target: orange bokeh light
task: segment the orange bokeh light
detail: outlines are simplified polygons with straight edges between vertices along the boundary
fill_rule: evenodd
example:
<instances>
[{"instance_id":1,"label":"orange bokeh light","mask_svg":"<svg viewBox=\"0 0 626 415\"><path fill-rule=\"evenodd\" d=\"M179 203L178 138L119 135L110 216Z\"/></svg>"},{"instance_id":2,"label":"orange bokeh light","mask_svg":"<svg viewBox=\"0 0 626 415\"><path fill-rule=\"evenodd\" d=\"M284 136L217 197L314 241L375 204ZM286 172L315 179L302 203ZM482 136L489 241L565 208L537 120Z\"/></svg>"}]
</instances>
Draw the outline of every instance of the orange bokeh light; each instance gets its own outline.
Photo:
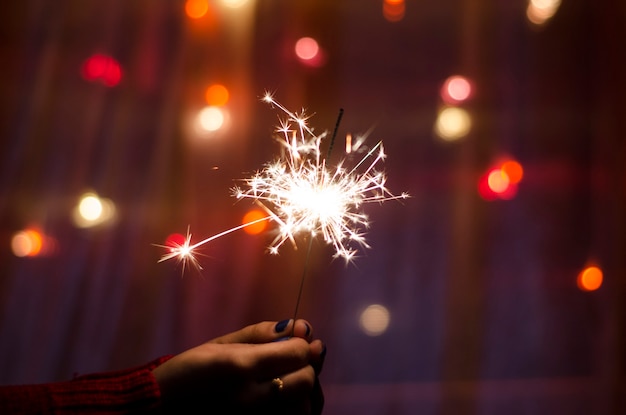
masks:
<instances>
[{"instance_id":1,"label":"orange bokeh light","mask_svg":"<svg viewBox=\"0 0 626 415\"><path fill-rule=\"evenodd\" d=\"M220 84L213 84L206 89L205 98L208 105L213 106L223 106L227 104L230 95L228 89L224 85Z\"/></svg>"},{"instance_id":2,"label":"orange bokeh light","mask_svg":"<svg viewBox=\"0 0 626 415\"><path fill-rule=\"evenodd\" d=\"M39 227L35 226L36 227L30 227L19 231L14 234L11 240L11 248L14 255L20 257L46 257L54 255L58 252L58 245L55 238L44 233Z\"/></svg>"},{"instance_id":3,"label":"orange bokeh light","mask_svg":"<svg viewBox=\"0 0 626 415\"><path fill-rule=\"evenodd\" d=\"M188 17L195 19L201 18L207 14L209 6L208 0L187 0L185 4L185 11Z\"/></svg>"},{"instance_id":4,"label":"orange bokeh light","mask_svg":"<svg viewBox=\"0 0 626 415\"><path fill-rule=\"evenodd\" d=\"M34 257L41 254L44 243L44 236L38 230L32 229L25 229L14 234L11 242L12 250L15 256L22 257Z\"/></svg>"},{"instance_id":5,"label":"orange bokeh light","mask_svg":"<svg viewBox=\"0 0 626 415\"><path fill-rule=\"evenodd\" d=\"M268 215L264 212L256 209L250 211L245 214L242 220L242 224L250 223L267 217ZM267 227L267 221L260 221L256 223L243 228L246 233L253 235L258 234L264 231Z\"/></svg>"},{"instance_id":6,"label":"orange bokeh light","mask_svg":"<svg viewBox=\"0 0 626 415\"><path fill-rule=\"evenodd\" d=\"M403 19L405 15L405 0L383 0L383 15L386 20L390 22L397 22Z\"/></svg>"},{"instance_id":7,"label":"orange bokeh light","mask_svg":"<svg viewBox=\"0 0 626 415\"><path fill-rule=\"evenodd\" d=\"M501 170L507 175L510 182L516 184L520 182L523 177L523 169L520 163L516 161L512 160L506 160L501 166Z\"/></svg>"},{"instance_id":8,"label":"orange bokeh light","mask_svg":"<svg viewBox=\"0 0 626 415\"><path fill-rule=\"evenodd\" d=\"M603 279L603 272L599 267L595 266L588 266L578 274L577 283L580 290L587 291L593 291L598 289L602 285Z\"/></svg>"}]
</instances>

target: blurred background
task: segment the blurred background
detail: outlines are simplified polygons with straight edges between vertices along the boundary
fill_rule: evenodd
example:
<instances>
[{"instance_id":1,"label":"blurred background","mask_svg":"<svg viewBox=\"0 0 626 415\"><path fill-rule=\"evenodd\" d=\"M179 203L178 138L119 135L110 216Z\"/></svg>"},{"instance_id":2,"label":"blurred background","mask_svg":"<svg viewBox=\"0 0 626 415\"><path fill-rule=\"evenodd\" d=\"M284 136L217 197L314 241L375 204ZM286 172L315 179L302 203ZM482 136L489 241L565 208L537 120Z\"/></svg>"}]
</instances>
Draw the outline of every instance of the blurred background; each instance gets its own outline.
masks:
<instances>
[{"instance_id":1,"label":"blurred background","mask_svg":"<svg viewBox=\"0 0 626 415\"><path fill-rule=\"evenodd\" d=\"M69 379L75 374L111 370L144 363L162 354L176 353L252 322L292 318L307 251L284 245L277 256L266 253L276 228L240 230L203 246L197 253L202 270L182 268L175 260L157 263L167 246L191 233L193 242L240 224L255 205L232 198L230 188L276 157L280 149L273 137L281 114L260 99L267 90L291 111L306 109L315 132L332 131L343 108L333 159L354 162L354 155L342 154L345 138L369 134L365 147L383 140L388 158L380 165L392 193L409 192L411 199L364 205L371 224L366 236L370 249L361 250L353 263L333 259L333 247L314 239L298 316L308 319L329 348L322 380L326 396L325 414L623 414L626 409L626 285L626 145L623 121L626 111L626 3L616 0L598 2L579 0L422 1L408 0L131 0L28 0L0 5L0 104L0 383L44 382Z\"/></svg>"}]
</instances>

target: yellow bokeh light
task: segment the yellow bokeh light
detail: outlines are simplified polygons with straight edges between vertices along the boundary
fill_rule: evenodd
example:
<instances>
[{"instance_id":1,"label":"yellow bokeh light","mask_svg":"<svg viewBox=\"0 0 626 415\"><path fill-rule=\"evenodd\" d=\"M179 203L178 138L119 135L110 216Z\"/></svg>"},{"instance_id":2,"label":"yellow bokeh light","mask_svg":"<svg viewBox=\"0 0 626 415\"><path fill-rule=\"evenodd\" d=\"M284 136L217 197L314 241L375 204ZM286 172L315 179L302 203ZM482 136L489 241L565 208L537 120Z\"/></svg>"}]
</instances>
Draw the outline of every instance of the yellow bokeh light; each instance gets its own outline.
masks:
<instances>
[{"instance_id":1,"label":"yellow bokeh light","mask_svg":"<svg viewBox=\"0 0 626 415\"><path fill-rule=\"evenodd\" d=\"M436 134L441 138L448 141L453 141L463 137L469 133L471 126L471 118L467 111L461 108L455 107L446 107L440 111L436 121L435 130Z\"/></svg>"},{"instance_id":2,"label":"yellow bokeh light","mask_svg":"<svg viewBox=\"0 0 626 415\"><path fill-rule=\"evenodd\" d=\"M103 211L103 207L101 202L99 198L95 195L88 194L82 197L79 203L78 210L83 219L90 221L94 221L98 220L101 216Z\"/></svg>"},{"instance_id":3,"label":"yellow bokeh light","mask_svg":"<svg viewBox=\"0 0 626 415\"><path fill-rule=\"evenodd\" d=\"M242 7L248 3L248 0L221 0L222 4L227 7L234 8L238 8Z\"/></svg>"},{"instance_id":4,"label":"yellow bokeh light","mask_svg":"<svg viewBox=\"0 0 626 415\"><path fill-rule=\"evenodd\" d=\"M218 84L213 84L207 88L205 96L206 101L209 106L222 106L226 105L229 100L230 95L228 89L224 85Z\"/></svg>"},{"instance_id":5,"label":"yellow bokeh light","mask_svg":"<svg viewBox=\"0 0 626 415\"><path fill-rule=\"evenodd\" d=\"M577 284L579 288L584 291L593 291L599 289L602 284L603 280L603 272L599 267L595 266L589 266L582 270L579 274L577 280Z\"/></svg>"},{"instance_id":6,"label":"yellow bokeh light","mask_svg":"<svg viewBox=\"0 0 626 415\"><path fill-rule=\"evenodd\" d=\"M361 328L368 336L378 336L384 333L388 328L390 321L390 314L386 307L378 304L374 304L367 307L361 314L359 322Z\"/></svg>"},{"instance_id":7,"label":"yellow bokeh light","mask_svg":"<svg viewBox=\"0 0 626 415\"><path fill-rule=\"evenodd\" d=\"M245 214L242 220L242 224L249 223L256 221L268 216L265 212L256 209L250 211ZM267 221L261 221L254 224L245 227L244 230L247 233L252 235L261 233L266 229L267 225Z\"/></svg>"},{"instance_id":8,"label":"yellow bokeh light","mask_svg":"<svg viewBox=\"0 0 626 415\"><path fill-rule=\"evenodd\" d=\"M96 193L88 192L81 196L73 214L74 223L80 227L90 227L98 225L105 222L111 221L115 215L115 207L112 200L100 198Z\"/></svg>"},{"instance_id":9,"label":"yellow bokeh light","mask_svg":"<svg viewBox=\"0 0 626 415\"><path fill-rule=\"evenodd\" d=\"M557 11L561 4L561 0L529 0L526 13L528 20L532 23L536 25L540 25L544 24L547 20L551 19Z\"/></svg>"},{"instance_id":10,"label":"yellow bokeh light","mask_svg":"<svg viewBox=\"0 0 626 415\"><path fill-rule=\"evenodd\" d=\"M185 4L185 11L188 17L193 19L197 19L205 16L209 8L209 4L208 0L187 0Z\"/></svg>"}]
</instances>

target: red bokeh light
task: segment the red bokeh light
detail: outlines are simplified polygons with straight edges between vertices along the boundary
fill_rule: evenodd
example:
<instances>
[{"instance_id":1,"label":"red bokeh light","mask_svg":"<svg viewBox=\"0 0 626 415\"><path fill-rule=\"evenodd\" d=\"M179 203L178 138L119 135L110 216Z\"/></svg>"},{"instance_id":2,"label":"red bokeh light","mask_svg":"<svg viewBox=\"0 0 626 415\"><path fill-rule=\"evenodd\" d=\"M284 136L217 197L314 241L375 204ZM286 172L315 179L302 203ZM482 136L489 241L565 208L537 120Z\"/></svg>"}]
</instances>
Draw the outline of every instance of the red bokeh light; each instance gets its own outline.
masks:
<instances>
[{"instance_id":1,"label":"red bokeh light","mask_svg":"<svg viewBox=\"0 0 626 415\"><path fill-rule=\"evenodd\" d=\"M294 50L295 54L300 61L304 64L311 67L321 67L325 62L324 53L317 41L313 38L309 37L302 37L295 43Z\"/></svg>"},{"instance_id":2,"label":"red bokeh light","mask_svg":"<svg viewBox=\"0 0 626 415\"><path fill-rule=\"evenodd\" d=\"M110 56L102 54L94 54L85 60L81 69L81 74L85 80L93 82L100 82L106 86L111 87L115 86L122 80L122 72L120 64L115 59Z\"/></svg>"},{"instance_id":3,"label":"red bokeh light","mask_svg":"<svg viewBox=\"0 0 626 415\"><path fill-rule=\"evenodd\" d=\"M478 192L481 197L485 200L490 201L496 200L498 198L498 194L492 190L489 184L489 173L483 175L479 178L478 185Z\"/></svg>"},{"instance_id":4,"label":"red bokeh light","mask_svg":"<svg viewBox=\"0 0 626 415\"><path fill-rule=\"evenodd\" d=\"M484 174L479 178L478 185L478 192L481 197L489 202L498 199L510 200L514 198L518 190L518 185L523 176L523 169L520 163L511 159L506 159L498 163L496 167L492 167Z\"/></svg>"},{"instance_id":5,"label":"red bokeh light","mask_svg":"<svg viewBox=\"0 0 626 415\"><path fill-rule=\"evenodd\" d=\"M169 248L170 248L171 251L176 250L174 249L179 248L185 244L186 238L185 236L179 233L175 233L168 235L165 241L165 246Z\"/></svg>"},{"instance_id":6,"label":"red bokeh light","mask_svg":"<svg viewBox=\"0 0 626 415\"><path fill-rule=\"evenodd\" d=\"M456 75L448 78L444 83L441 89L440 94L443 101L449 104L454 105L467 100L472 96L472 85L468 79L462 76Z\"/></svg>"}]
</instances>

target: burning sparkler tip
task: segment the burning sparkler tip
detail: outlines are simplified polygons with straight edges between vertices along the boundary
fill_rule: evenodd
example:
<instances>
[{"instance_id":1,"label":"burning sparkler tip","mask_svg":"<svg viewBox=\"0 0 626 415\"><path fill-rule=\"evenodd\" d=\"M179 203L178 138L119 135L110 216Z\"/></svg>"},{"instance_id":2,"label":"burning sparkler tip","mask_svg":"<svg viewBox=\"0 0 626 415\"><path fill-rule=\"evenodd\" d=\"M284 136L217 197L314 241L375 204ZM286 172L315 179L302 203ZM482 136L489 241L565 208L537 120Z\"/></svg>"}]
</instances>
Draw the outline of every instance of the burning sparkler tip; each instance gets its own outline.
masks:
<instances>
[{"instance_id":1,"label":"burning sparkler tip","mask_svg":"<svg viewBox=\"0 0 626 415\"><path fill-rule=\"evenodd\" d=\"M249 198L267 212L266 217L237 226L193 244L189 230L183 243L173 246L164 246L168 251L159 262L177 258L183 265L192 264L201 269L195 256L196 248L215 239L258 222L268 220L278 225L278 234L268 248L270 254L276 255L283 244L289 240L296 249L295 237L308 231L311 239L321 235L326 243L335 247L335 257L344 258L347 263L355 259L357 248L369 248L362 233L369 227L368 217L360 211L361 204L409 198L409 194L394 195L385 187L386 175L377 169L377 164L386 157L381 140L376 144L350 169L343 168L343 161L339 162L334 168L327 166L327 159L321 156L320 145L326 133L316 134L307 124L308 117L303 109L300 113L291 112L276 101L268 90L261 100L281 110L285 117L280 117L280 141L285 150L279 157L248 178L240 180L242 184L231 189L231 195L238 199ZM357 149L364 137L350 149Z\"/></svg>"}]
</instances>

